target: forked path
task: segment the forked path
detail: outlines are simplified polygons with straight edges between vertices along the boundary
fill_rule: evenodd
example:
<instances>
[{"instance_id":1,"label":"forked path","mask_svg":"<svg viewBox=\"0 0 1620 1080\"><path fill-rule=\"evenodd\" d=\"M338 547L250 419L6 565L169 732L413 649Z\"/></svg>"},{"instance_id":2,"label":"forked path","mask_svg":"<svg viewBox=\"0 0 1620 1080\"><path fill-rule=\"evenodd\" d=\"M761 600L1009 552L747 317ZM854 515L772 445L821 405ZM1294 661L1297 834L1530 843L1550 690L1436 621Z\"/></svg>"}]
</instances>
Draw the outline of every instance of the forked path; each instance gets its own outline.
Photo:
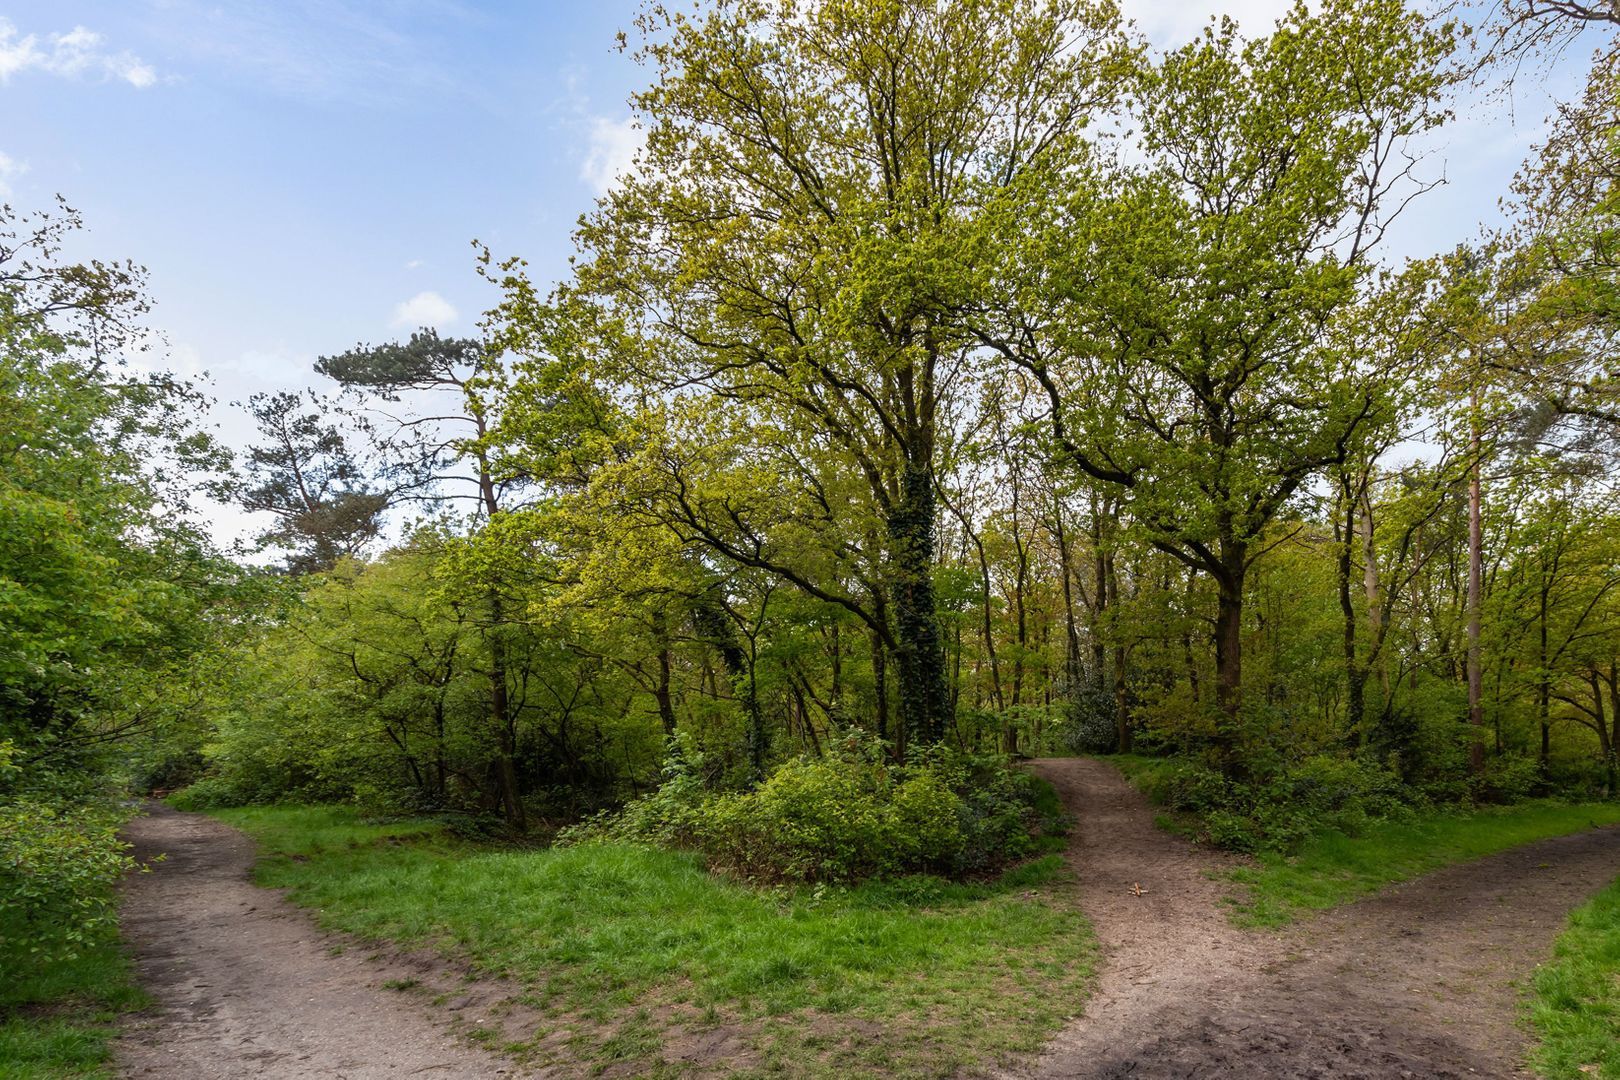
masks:
<instances>
[{"instance_id":1,"label":"forked path","mask_svg":"<svg viewBox=\"0 0 1620 1080\"><path fill-rule=\"evenodd\" d=\"M193 1080L326 1077L368 1080L397 1077L486 1078L513 1073L511 1065L448 1033L414 998L381 988L386 970L352 954L334 955L333 943L304 913L249 880L255 849L247 836L198 814L184 814L159 805L125 830L138 858L152 869L126 879L121 925L134 954L138 979L157 1001L153 1009L137 1017L115 1047L118 1065L126 1076Z\"/></svg>"},{"instance_id":2,"label":"forked path","mask_svg":"<svg viewBox=\"0 0 1620 1080\"><path fill-rule=\"evenodd\" d=\"M1098 984L1084 1012L1036 1061L1008 1076L1095 1078L1293 1077L1392 1078L1508 1077L1523 1075L1524 1034L1516 1022L1520 990L1538 962L1546 957L1568 911L1620 874L1620 827L1594 828L1446 869L1275 934L1231 927L1220 900L1227 890L1210 876L1237 863L1155 827L1152 807L1110 764L1090 759L1049 759L1032 764L1058 791L1078 821L1067 855L1103 949Z\"/></svg>"}]
</instances>

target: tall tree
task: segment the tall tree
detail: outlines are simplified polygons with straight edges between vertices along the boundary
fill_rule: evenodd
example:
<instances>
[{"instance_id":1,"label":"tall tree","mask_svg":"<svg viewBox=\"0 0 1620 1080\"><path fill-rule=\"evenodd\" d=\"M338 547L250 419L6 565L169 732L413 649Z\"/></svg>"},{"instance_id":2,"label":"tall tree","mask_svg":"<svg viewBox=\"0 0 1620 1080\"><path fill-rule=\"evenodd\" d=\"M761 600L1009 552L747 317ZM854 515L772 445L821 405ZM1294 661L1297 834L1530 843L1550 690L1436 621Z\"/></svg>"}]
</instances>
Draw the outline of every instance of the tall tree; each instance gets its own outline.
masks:
<instances>
[{"instance_id":1,"label":"tall tree","mask_svg":"<svg viewBox=\"0 0 1620 1080\"><path fill-rule=\"evenodd\" d=\"M1120 57L1115 12L1105 0L962 0L933 4L725 0L692 18L655 4L640 21L658 84L633 99L648 135L640 163L580 230L580 286L631 331L630 376L646 390L666 399L699 396L742 456L753 431L790 431L796 465L776 475L803 492L844 488L839 545L868 546L877 577L858 590L764 557L751 542L725 539L761 531L740 517L742 504L690 493L677 509L687 536L729 558L773 572L858 614L896 662L903 733L924 744L942 738L952 716L934 588L936 477L946 445L941 426L969 369L971 342L950 315L972 295L987 241L989 208L1073 156L1094 104L1109 96ZM697 524L714 516L735 519L722 531Z\"/></svg>"},{"instance_id":2,"label":"tall tree","mask_svg":"<svg viewBox=\"0 0 1620 1080\"><path fill-rule=\"evenodd\" d=\"M1332 0L1315 13L1297 4L1269 36L1246 41L1226 19L1143 75L1136 98L1144 165L1123 167L1055 202L1044 223L1011 222L1007 250L1019 256L1006 281L1004 308L981 313L981 340L1035 376L1047 394L1055 450L1069 467L1122 491L1133 528L1156 547L1215 581L1217 598L1215 642L1220 741L1229 747L1241 705L1244 587L1270 525L1322 470L1344 460L1360 430L1386 409L1387 376L1354 349L1357 308L1376 286L1371 252L1409 200L1431 186L1416 179L1408 139L1442 122L1453 31L1392 0Z\"/></svg>"}]
</instances>

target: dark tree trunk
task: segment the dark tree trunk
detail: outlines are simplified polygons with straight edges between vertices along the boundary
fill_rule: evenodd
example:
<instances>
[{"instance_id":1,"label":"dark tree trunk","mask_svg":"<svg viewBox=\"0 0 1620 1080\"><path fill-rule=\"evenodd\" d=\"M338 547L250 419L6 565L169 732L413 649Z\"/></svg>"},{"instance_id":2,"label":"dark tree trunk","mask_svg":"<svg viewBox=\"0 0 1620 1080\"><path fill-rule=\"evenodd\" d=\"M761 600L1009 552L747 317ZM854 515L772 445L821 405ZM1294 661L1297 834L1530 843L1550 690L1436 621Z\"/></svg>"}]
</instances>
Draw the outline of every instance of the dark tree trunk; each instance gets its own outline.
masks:
<instances>
[{"instance_id":1,"label":"dark tree trunk","mask_svg":"<svg viewBox=\"0 0 1620 1080\"><path fill-rule=\"evenodd\" d=\"M1341 493L1343 497L1340 540L1338 555L1338 597L1343 623L1343 653L1347 683L1346 734L1352 746L1359 746L1362 742L1367 674L1358 657L1357 634L1358 621L1352 598L1352 545L1356 536L1356 503L1348 479L1342 482Z\"/></svg>"},{"instance_id":2,"label":"dark tree trunk","mask_svg":"<svg viewBox=\"0 0 1620 1080\"><path fill-rule=\"evenodd\" d=\"M675 736L677 722L672 700L672 657L664 612L660 610L652 614L652 630L659 646L658 657L658 677L653 691L665 736Z\"/></svg>"},{"instance_id":3,"label":"dark tree trunk","mask_svg":"<svg viewBox=\"0 0 1620 1080\"><path fill-rule=\"evenodd\" d=\"M889 737L889 716L887 682L887 655L883 641L877 633L873 632L870 636L871 648L871 660L874 684L874 702L876 729L879 738L886 741Z\"/></svg>"},{"instance_id":4,"label":"dark tree trunk","mask_svg":"<svg viewBox=\"0 0 1620 1080\"><path fill-rule=\"evenodd\" d=\"M1216 737L1217 749L1229 768L1236 766L1237 739L1242 705L1242 639L1245 583L1248 559L1247 544L1236 540L1222 542L1220 553L1221 572L1216 576L1217 592L1217 611L1215 631L1217 728Z\"/></svg>"},{"instance_id":5,"label":"dark tree trunk","mask_svg":"<svg viewBox=\"0 0 1620 1080\"><path fill-rule=\"evenodd\" d=\"M931 746L941 741L951 719L943 648L932 580L935 537L934 519L935 499L932 474L924 463L907 466L901 480L901 493L887 519L899 677L899 707L901 724L907 741Z\"/></svg>"}]
</instances>

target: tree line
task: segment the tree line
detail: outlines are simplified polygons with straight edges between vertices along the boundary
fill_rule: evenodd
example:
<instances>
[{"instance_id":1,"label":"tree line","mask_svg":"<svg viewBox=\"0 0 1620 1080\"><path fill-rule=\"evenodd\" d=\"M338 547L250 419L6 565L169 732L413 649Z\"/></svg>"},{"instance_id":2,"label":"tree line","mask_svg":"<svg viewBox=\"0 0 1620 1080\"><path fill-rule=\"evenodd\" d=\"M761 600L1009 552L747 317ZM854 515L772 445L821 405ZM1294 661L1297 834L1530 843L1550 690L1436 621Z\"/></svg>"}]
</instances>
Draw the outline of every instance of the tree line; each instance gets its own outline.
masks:
<instances>
[{"instance_id":1,"label":"tree line","mask_svg":"<svg viewBox=\"0 0 1620 1080\"><path fill-rule=\"evenodd\" d=\"M1422 260L1387 255L1414 213L1448 196L1421 147L1453 119L1459 92L1529 57L1565 64L1616 19L1608 7L1514 3L1491 16L1377 0L1298 5L1264 35L1219 19L1184 47L1152 50L1102 0L788 3L728 0L691 14L650 4L637 20L651 85L632 101L646 140L635 167L579 223L571 277L553 285L480 248L477 268L495 295L477 336L360 344L322 357L323 394L266 394L247 403L261 434L241 464L240 503L273 521L261 538L280 572L263 574L211 554L168 495L142 494L134 519L87 505L63 521L97 520L108 550L44 553L15 531L7 601L57 620L7 644L6 767L36 771L69 740L120 739L143 782L222 802L302 796L485 815L517 830L575 819L656 788L665 769L715 790L752 790L790 759L821 757L859 734L897 764L936 754L1135 750L1180 755L1220 797L1295 783L1447 801L1614 789L1620 726L1620 573L1611 485L1620 419L1615 380L1615 53L1607 39L1508 194L1511 225ZM92 338L55 330L67 372L111 397L86 417L87 463L145 493L157 478L143 456L104 457L140 431L206 457L208 441L166 432L189 392L171 382L107 382ZM92 642L78 589L159 553L165 592L137 587ZM8 372L20 372L44 321L73 314L37 306L7 325ZM138 288L94 310L126 313ZM12 460L46 460L30 442Z\"/></svg>"}]
</instances>

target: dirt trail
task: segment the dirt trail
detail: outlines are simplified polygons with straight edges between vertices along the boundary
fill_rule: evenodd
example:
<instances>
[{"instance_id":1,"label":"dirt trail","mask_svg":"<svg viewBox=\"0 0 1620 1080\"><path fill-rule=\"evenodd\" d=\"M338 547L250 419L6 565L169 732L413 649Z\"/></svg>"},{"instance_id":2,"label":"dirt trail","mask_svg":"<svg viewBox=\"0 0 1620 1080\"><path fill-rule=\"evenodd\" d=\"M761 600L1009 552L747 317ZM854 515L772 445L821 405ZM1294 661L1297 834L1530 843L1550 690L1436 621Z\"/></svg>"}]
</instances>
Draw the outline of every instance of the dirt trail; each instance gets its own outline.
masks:
<instances>
[{"instance_id":1,"label":"dirt trail","mask_svg":"<svg viewBox=\"0 0 1620 1080\"><path fill-rule=\"evenodd\" d=\"M138 980L157 999L155 1008L137 1017L116 1047L117 1062L126 1075L192 1079L328 1077L368 1080L392 1077L481 1078L515 1074L512 1065L453 1036L415 998L381 988L388 970L354 955L333 955L334 940L321 933L306 914L248 880L255 852L249 838L205 817L154 805L150 815L133 820L125 833L142 863L166 855L147 873L129 876L125 884L122 927L135 955Z\"/></svg>"},{"instance_id":2,"label":"dirt trail","mask_svg":"<svg viewBox=\"0 0 1620 1080\"><path fill-rule=\"evenodd\" d=\"M1036 1062L1007 1076L1110 1078L1272 1077L1425 1078L1520 1076L1525 1037L1516 1024L1518 985L1547 954L1567 912L1620 874L1620 828L1596 828L1452 867L1277 934L1232 928L1219 901L1226 890L1208 875L1235 865L1231 859L1153 827L1154 810L1111 765L1085 758L1035 761L1035 770L1055 785L1079 821L1067 857L1078 878L1082 905L1095 925L1104 953L1097 988L1084 1013Z\"/></svg>"}]
</instances>

